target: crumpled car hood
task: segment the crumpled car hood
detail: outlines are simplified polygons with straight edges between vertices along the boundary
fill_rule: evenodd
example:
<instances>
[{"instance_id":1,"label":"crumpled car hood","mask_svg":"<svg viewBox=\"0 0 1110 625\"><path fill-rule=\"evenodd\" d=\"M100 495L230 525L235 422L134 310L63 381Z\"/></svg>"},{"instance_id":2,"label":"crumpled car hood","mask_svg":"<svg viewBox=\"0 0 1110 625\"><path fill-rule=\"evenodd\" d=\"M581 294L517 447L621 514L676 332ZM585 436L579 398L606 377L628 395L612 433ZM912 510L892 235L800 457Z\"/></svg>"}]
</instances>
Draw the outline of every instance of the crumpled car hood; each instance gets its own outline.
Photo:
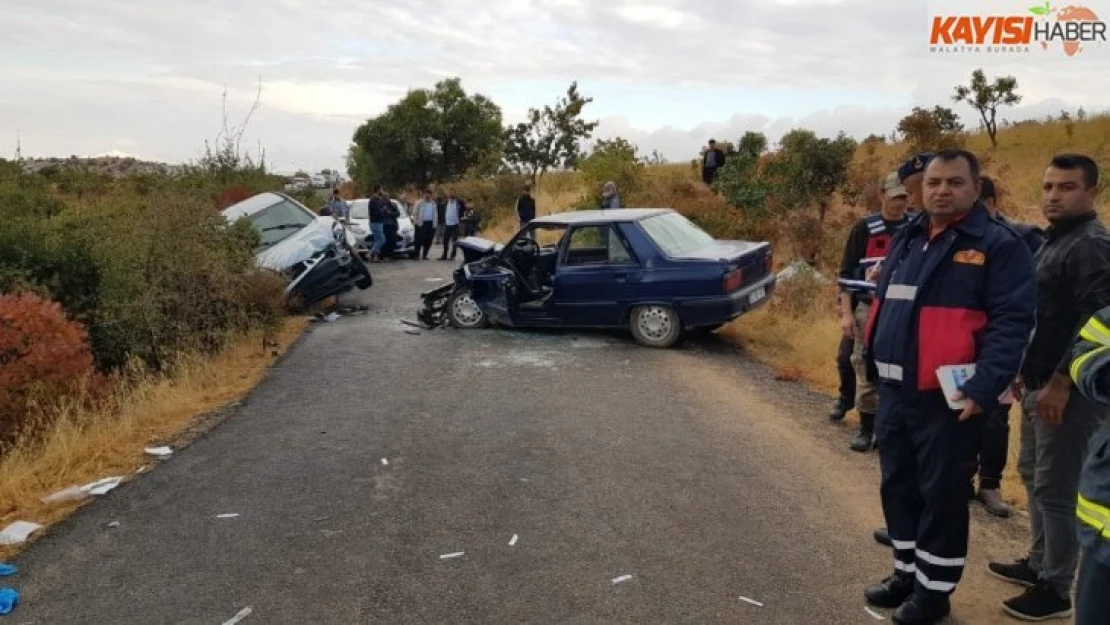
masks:
<instances>
[{"instance_id":1,"label":"crumpled car hood","mask_svg":"<svg viewBox=\"0 0 1110 625\"><path fill-rule=\"evenodd\" d=\"M277 271L281 271L308 259L325 250L335 242L331 228L334 221L330 218L318 219L304 228L273 246L257 254L256 259L259 266Z\"/></svg>"}]
</instances>

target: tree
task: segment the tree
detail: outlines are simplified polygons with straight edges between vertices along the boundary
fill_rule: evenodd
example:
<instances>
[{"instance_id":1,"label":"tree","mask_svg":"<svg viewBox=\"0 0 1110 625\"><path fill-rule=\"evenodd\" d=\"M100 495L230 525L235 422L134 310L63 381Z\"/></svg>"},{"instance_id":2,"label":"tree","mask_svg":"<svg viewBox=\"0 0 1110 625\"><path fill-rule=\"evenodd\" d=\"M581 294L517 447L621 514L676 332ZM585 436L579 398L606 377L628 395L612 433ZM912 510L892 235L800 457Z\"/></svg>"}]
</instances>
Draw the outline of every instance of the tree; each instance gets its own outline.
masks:
<instances>
[{"instance_id":1,"label":"tree","mask_svg":"<svg viewBox=\"0 0 1110 625\"><path fill-rule=\"evenodd\" d=\"M818 138L814 132L806 129L795 129L784 135L780 142L780 149L768 166L767 173L773 182L777 201L784 210L802 209L817 205L819 223L823 223L827 214L831 197L846 181L849 167L858 145L856 141L841 131L834 139Z\"/></svg>"},{"instance_id":2,"label":"tree","mask_svg":"<svg viewBox=\"0 0 1110 625\"><path fill-rule=\"evenodd\" d=\"M911 113L899 121L897 129L909 145L910 152L932 151L950 148L961 147L963 143L963 127L957 114L950 109L936 105L931 111L920 107L914 107Z\"/></svg>"},{"instance_id":3,"label":"tree","mask_svg":"<svg viewBox=\"0 0 1110 625\"><path fill-rule=\"evenodd\" d=\"M970 86L956 86L953 101L957 103L964 102L978 111L993 146L997 146L997 123L996 118L998 106L1013 106L1021 101L1021 96L1016 93L1017 81L1013 76L997 77L992 84L988 82L982 69L978 69L973 72Z\"/></svg>"},{"instance_id":4,"label":"tree","mask_svg":"<svg viewBox=\"0 0 1110 625\"><path fill-rule=\"evenodd\" d=\"M348 174L361 188L368 188L374 184L397 186L415 184L423 187L433 181L454 181L479 164L495 164L500 160L502 115L500 108L490 99L480 94L467 95L458 77L439 81L432 90L424 89L411 90L399 101L391 105L379 116L370 119L356 130L347 157Z\"/></svg>"},{"instance_id":5,"label":"tree","mask_svg":"<svg viewBox=\"0 0 1110 625\"><path fill-rule=\"evenodd\" d=\"M588 122L581 118L584 107L594 99L582 96L578 91L576 82L572 82L565 95L558 100L554 107L546 105L541 109L530 108L527 115L527 121L508 128L504 131L504 161L515 172L528 175L534 186L547 171L556 168L574 168L582 155L580 144L590 138L598 122Z\"/></svg>"},{"instance_id":6,"label":"tree","mask_svg":"<svg viewBox=\"0 0 1110 625\"><path fill-rule=\"evenodd\" d=\"M748 131L741 138L735 151L718 171L713 183L713 189L722 195L729 204L750 213L761 214L766 210L765 202L772 190L770 183L763 175L760 166L760 162L767 149L768 143L766 136L758 132Z\"/></svg>"},{"instance_id":7,"label":"tree","mask_svg":"<svg viewBox=\"0 0 1110 625\"><path fill-rule=\"evenodd\" d=\"M589 155L582 159L579 164L587 190L587 200L591 204L605 182L612 181L617 185L618 191L625 200L640 187L642 181L643 161L638 157L638 147L622 137L616 137L610 140L598 140Z\"/></svg>"}]
</instances>

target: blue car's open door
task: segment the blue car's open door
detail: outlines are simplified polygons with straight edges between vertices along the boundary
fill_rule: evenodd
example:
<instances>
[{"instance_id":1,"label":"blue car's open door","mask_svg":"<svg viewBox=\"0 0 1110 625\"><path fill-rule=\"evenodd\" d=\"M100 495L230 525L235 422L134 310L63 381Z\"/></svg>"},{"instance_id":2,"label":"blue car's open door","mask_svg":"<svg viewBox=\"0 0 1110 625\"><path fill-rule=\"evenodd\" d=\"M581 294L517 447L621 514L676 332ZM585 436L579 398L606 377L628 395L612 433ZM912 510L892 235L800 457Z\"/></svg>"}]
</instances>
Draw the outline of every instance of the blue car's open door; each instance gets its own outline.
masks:
<instances>
[{"instance_id":1,"label":"blue car's open door","mask_svg":"<svg viewBox=\"0 0 1110 625\"><path fill-rule=\"evenodd\" d=\"M491 268L481 273L475 273L471 271L469 265L464 265L463 269L468 282L473 299L491 321L500 325L513 326L516 308L517 298L515 284L515 276L511 270L501 267Z\"/></svg>"}]
</instances>

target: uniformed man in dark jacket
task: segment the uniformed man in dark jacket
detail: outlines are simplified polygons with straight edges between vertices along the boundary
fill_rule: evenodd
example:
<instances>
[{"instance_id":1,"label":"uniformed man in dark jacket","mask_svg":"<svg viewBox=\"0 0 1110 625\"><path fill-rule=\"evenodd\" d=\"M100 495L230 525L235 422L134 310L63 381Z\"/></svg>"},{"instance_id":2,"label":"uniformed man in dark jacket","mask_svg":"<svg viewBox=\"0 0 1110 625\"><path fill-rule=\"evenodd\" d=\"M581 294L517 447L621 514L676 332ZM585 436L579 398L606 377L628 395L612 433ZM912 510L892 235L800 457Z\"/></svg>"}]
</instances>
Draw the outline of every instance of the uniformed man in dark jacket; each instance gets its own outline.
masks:
<instances>
[{"instance_id":1,"label":"uniformed man in dark jacket","mask_svg":"<svg viewBox=\"0 0 1110 625\"><path fill-rule=\"evenodd\" d=\"M1079 526L1079 540L1082 550L1082 555L1076 594L1075 625L1104 625L1110 621L1110 420L1106 420L1092 438L1088 450L1088 457L1081 475L1076 514ZM1070 375L1079 393L1089 400L1104 406L1110 406L1110 306L1101 310L1087 322L1082 330L1072 353L1074 357L1070 366Z\"/></svg>"},{"instance_id":2,"label":"uniformed man in dark jacket","mask_svg":"<svg viewBox=\"0 0 1110 625\"><path fill-rule=\"evenodd\" d=\"M1031 252L1013 230L993 219L979 200L979 166L976 157L963 149L936 152L924 170L924 210L896 235L884 261L865 334L869 372L879 388L879 411L876 422L882 480L881 500L894 553L894 573L864 592L870 604L894 609L895 623L927 625L939 622L950 612L950 596L960 581L967 556L969 516L965 462L969 445L978 444L985 418L1014 380L1035 324L1035 290ZM968 377L946 398L940 377L953 367L962 368Z\"/></svg>"},{"instance_id":3,"label":"uniformed man in dark jacket","mask_svg":"<svg viewBox=\"0 0 1110 625\"><path fill-rule=\"evenodd\" d=\"M1110 234L1099 220L1095 207L1099 178L1097 163L1085 155L1067 154L1053 157L1041 182L1043 211L1050 224L1046 241L1037 254L1037 329L1021 368L1023 420L1018 470L1029 496L1032 534L1028 554L1014 563L990 563L991 574L1027 588L1022 594L1002 602L1003 610L1016 618L1031 621L1068 617L1072 612L1071 592L1078 564L1079 548L1075 533L1076 502L1083 460L1093 433L1108 414L1108 408L1094 403L1074 391L1069 371L1073 341L1088 318L1110 304Z\"/></svg>"}]
</instances>

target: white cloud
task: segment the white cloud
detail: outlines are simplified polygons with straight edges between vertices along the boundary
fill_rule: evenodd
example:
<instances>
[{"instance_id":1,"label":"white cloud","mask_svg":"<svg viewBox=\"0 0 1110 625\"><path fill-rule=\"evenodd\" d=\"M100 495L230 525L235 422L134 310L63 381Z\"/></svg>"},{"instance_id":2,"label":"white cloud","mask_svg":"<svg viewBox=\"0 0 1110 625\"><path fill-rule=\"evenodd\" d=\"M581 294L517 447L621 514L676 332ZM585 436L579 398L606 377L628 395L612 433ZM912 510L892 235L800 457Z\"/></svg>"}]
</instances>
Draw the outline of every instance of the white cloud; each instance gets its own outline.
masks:
<instances>
[{"instance_id":1,"label":"white cloud","mask_svg":"<svg viewBox=\"0 0 1110 625\"><path fill-rule=\"evenodd\" d=\"M843 129L859 137L874 132L888 134L911 106L953 105L968 125L976 125L972 110L951 103L952 85L966 81L974 68L1018 76L1025 110L1006 111L1007 117L1058 112L1061 107L1110 108L1098 49L1074 59L1047 56L931 55L926 51L925 12L921 4L863 0L704 0L693 4L671 0L411 0L403 4L347 0L241 0L231 4L208 0L135 2L131 0L8 0L0 17L0 81L0 154L6 153L4 137L20 132L25 153L45 155L94 154L117 150L175 161L195 158L219 129L224 85L233 122L249 108L259 76L263 82L263 103L243 140L253 147L261 141L275 166L290 169L340 166L354 128L412 88L430 86L445 76L461 75L465 89L484 92L503 104L505 120L520 120L528 106L551 103L573 79L595 100L586 113L603 119L598 136L626 135L648 153L655 148L674 160L691 156L710 135L734 139L746 129L764 130L772 139L794 126L807 126L826 136Z\"/></svg>"}]
</instances>

